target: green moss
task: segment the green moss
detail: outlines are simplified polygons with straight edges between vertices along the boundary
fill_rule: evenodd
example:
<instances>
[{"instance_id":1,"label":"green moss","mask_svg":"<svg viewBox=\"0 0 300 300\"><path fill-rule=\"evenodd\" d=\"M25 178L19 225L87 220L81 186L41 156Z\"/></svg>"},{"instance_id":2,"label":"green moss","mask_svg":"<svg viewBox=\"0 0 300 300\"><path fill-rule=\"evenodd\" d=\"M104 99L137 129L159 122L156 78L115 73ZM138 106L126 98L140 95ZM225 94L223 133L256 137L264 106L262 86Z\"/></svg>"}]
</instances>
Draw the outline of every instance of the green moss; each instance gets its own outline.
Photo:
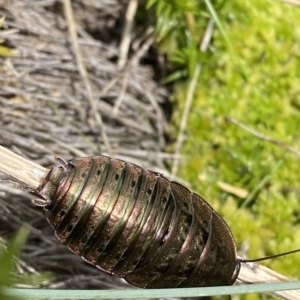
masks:
<instances>
[{"instance_id":1,"label":"green moss","mask_svg":"<svg viewBox=\"0 0 300 300\"><path fill-rule=\"evenodd\" d=\"M239 247L248 242L249 250L245 252L248 257L254 258L299 248L300 225L299 220L299 157L285 148L260 138L229 121L231 118L259 133L270 137L296 149L300 149L300 90L299 86L300 70L300 10L279 1L256 0L250 1L227 1L217 12L235 52L234 58L220 32L215 29L210 60L204 64L186 131L186 138L182 153L186 158L181 167L179 175L190 182L195 190L208 200L226 220L234 233ZM276 271L290 276L299 277L300 254L264 262ZM219 188L218 181L227 183L247 190L251 196L245 207L245 200L231 194ZM177 107L173 120L175 124L179 125L186 95L186 84L178 85L175 94L178 100Z\"/></svg>"}]
</instances>

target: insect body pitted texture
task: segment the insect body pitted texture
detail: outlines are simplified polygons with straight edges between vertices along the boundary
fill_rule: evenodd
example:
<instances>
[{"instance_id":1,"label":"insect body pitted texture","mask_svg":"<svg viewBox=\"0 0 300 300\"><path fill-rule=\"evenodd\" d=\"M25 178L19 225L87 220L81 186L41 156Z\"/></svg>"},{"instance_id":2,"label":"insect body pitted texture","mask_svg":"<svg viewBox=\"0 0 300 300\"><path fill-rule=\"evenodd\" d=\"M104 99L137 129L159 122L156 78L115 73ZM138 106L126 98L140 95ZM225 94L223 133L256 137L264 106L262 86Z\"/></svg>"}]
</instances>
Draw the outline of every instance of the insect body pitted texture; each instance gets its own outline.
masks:
<instances>
[{"instance_id":1,"label":"insect body pitted texture","mask_svg":"<svg viewBox=\"0 0 300 300\"><path fill-rule=\"evenodd\" d=\"M237 258L235 241L226 223L211 207L207 202L178 183L170 181L159 174L120 160L104 156L96 156L69 160L66 165L52 167L39 190L40 195L46 200L47 204L44 208L46 217L58 240L67 245L74 252L90 263L110 274L124 278L133 285L146 288L165 288L228 285L233 284L239 272L239 262Z\"/></svg>"}]
</instances>

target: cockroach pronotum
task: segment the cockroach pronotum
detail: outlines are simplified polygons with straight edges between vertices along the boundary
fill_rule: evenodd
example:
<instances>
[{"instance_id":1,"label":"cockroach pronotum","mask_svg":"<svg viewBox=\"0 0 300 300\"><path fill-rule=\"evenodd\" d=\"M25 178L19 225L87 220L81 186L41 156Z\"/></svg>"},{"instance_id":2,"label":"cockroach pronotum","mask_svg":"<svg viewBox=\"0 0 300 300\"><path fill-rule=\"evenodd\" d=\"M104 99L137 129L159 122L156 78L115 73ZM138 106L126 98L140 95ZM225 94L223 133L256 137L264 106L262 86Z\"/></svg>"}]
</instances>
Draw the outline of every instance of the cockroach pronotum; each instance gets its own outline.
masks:
<instances>
[{"instance_id":1,"label":"cockroach pronotum","mask_svg":"<svg viewBox=\"0 0 300 300\"><path fill-rule=\"evenodd\" d=\"M46 217L58 240L66 245L74 252L88 262L108 273L123 278L131 284L144 288L163 288L229 285L234 283L239 273L241 260L237 258L236 244L233 235L225 222L206 201L180 184L167 179L161 174L144 169L134 164L104 156L89 157L72 159L66 162L61 160L61 166L53 166L38 191L43 199L36 203L43 206Z\"/></svg>"}]
</instances>

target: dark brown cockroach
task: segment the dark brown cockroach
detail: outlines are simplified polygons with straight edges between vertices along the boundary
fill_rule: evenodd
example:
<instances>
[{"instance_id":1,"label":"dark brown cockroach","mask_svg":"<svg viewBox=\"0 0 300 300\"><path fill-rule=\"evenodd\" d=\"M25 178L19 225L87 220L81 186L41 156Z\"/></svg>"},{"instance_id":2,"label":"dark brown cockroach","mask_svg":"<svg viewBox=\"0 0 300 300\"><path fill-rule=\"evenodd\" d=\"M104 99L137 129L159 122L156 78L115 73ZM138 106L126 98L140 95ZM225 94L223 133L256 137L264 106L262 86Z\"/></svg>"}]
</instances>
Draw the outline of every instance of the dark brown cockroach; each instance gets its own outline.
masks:
<instances>
[{"instance_id":1,"label":"dark brown cockroach","mask_svg":"<svg viewBox=\"0 0 300 300\"><path fill-rule=\"evenodd\" d=\"M145 288L200 287L205 286L232 285L237 278L240 268L240 262L237 257L236 245L232 234L225 222L206 201L180 184L168 180L162 175L123 161L104 156L89 157L72 159L58 167L53 166L38 191L43 198L45 215L58 240L65 244L74 252L90 263L110 274L123 278L131 284Z\"/></svg>"}]
</instances>

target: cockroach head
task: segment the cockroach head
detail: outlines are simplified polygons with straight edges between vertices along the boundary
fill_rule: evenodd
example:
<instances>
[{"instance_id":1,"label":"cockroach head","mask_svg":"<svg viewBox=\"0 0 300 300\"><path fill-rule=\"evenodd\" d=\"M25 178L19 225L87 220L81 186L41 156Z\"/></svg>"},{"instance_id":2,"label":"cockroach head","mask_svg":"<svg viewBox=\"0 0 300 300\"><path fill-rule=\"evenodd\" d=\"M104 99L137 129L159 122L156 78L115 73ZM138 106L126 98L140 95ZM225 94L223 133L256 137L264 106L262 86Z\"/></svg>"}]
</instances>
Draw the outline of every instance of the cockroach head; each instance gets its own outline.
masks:
<instances>
[{"instance_id":1,"label":"cockroach head","mask_svg":"<svg viewBox=\"0 0 300 300\"><path fill-rule=\"evenodd\" d=\"M59 166L52 166L46 176L46 177L42 179L42 182L36 191L40 198L34 199L31 201L36 205L48 209L52 207L57 189L61 181L64 177L65 176L67 171L68 163L64 163ZM58 161L62 162L62 159Z\"/></svg>"}]
</instances>

